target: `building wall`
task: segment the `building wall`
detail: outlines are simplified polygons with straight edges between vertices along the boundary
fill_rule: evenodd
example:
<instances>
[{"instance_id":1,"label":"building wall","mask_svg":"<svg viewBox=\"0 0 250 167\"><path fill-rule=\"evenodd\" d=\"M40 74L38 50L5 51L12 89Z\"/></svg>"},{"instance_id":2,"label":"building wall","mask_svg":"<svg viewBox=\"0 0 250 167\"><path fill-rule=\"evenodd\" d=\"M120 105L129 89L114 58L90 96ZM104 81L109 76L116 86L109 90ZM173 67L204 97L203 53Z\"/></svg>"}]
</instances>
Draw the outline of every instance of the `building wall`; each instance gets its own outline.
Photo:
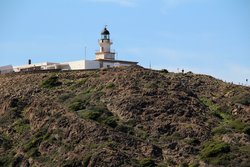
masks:
<instances>
[{"instance_id":1,"label":"building wall","mask_svg":"<svg viewBox=\"0 0 250 167\"><path fill-rule=\"evenodd\" d=\"M34 68L39 67L42 69L47 69L47 66L57 64L59 63L45 62L44 62L42 63L29 64L20 66L15 66L13 67L14 71L15 72L19 72L24 70L24 72L27 68L27 70L30 69Z\"/></svg>"},{"instance_id":2,"label":"building wall","mask_svg":"<svg viewBox=\"0 0 250 167\"><path fill-rule=\"evenodd\" d=\"M109 59L114 60L115 58L115 53L98 53L97 52L96 57L97 60L104 59Z\"/></svg>"},{"instance_id":3,"label":"building wall","mask_svg":"<svg viewBox=\"0 0 250 167\"><path fill-rule=\"evenodd\" d=\"M109 68L114 67L114 63L112 62L103 62L103 64L102 68Z\"/></svg>"},{"instance_id":4,"label":"building wall","mask_svg":"<svg viewBox=\"0 0 250 167\"><path fill-rule=\"evenodd\" d=\"M119 63L114 63L114 67L126 66L130 66L134 64Z\"/></svg>"},{"instance_id":5,"label":"building wall","mask_svg":"<svg viewBox=\"0 0 250 167\"><path fill-rule=\"evenodd\" d=\"M81 61L77 61L62 63L64 64L68 64L68 66L62 66L62 70L75 70L90 69L96 69L100 68L100 63L98 61L84 60L79 60Z\"/></svg>"},{"instance_id":6,"label":"building wall","mask_svg":"<svg viewBox=\"0 0 250 167\"><path fill-rule=\"evenodd\" d=\"M99 69L100 67L100 62L96 61L85 60L85 69Z\"/></svg>"}]
</instances>

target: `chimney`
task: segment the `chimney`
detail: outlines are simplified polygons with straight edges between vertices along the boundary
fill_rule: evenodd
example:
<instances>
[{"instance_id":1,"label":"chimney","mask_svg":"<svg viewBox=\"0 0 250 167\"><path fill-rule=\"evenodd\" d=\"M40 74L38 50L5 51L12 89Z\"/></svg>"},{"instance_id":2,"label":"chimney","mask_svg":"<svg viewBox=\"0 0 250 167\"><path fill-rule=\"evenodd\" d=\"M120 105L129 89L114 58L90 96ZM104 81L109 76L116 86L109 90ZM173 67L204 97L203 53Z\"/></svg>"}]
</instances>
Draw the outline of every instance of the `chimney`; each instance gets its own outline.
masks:
<instances>
[{"instance_id":1,"label":"chimney","mask_svg":"<svg viewBox=\"0 0 250 167\"><path fill-rule=\"evenodd\" d=\"M31 59L29 59L28 62L29 66L31 63Z\"/></svg>"}]
</instances>

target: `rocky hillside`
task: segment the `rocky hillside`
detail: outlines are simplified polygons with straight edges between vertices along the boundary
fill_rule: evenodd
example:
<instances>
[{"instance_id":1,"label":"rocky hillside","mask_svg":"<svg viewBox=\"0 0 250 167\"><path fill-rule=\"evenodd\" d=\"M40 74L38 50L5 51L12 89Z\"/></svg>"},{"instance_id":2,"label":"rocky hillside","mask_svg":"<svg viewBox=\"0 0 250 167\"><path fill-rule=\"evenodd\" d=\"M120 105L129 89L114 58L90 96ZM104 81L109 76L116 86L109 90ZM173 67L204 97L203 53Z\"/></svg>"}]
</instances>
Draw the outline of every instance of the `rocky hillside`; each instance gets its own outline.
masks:
<instances>
[{"instance_id":1,"label":"rocky hillside","mask_svg":"<svg viewBox=\"0 0 250 167\"><path fill-rule=\"evenodd\" d=\"M161 71L148 70L140 67L127 67L93 71L52 72L0 75L0 166L34 166L95 167L110 166L114 167L121 166L149 167L160 166L188 166L192 167L205 166L250 166L250 88L226 83L210 76L187 73L183 74L169 73L165 70Z\"/></svg>"}]
</instances>

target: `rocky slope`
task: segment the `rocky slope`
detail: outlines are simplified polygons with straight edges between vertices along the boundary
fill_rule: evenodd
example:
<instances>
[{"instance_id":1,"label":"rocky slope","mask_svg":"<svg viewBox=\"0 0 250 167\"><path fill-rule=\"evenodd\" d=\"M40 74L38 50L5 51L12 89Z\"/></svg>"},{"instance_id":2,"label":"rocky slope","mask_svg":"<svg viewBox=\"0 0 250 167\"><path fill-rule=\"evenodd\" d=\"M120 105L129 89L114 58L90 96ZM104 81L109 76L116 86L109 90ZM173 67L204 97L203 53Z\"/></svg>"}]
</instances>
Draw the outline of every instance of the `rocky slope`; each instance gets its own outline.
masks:
<instances>
[{"instance_id":1,"label":"rocky slope","mask_svg":"<svg viewBox=\"0 0 250 167\"><path fill-rule=\"evenodd\" d=\"M103 70L89 71L52 72L0 75L0 166L114 166L229 166L250 166L250 88L226 83L210 76L187 73L183 74L169 73L165 71L156 71L144 69L140 67L128 67Z\"/></svg>"}]
</instances>

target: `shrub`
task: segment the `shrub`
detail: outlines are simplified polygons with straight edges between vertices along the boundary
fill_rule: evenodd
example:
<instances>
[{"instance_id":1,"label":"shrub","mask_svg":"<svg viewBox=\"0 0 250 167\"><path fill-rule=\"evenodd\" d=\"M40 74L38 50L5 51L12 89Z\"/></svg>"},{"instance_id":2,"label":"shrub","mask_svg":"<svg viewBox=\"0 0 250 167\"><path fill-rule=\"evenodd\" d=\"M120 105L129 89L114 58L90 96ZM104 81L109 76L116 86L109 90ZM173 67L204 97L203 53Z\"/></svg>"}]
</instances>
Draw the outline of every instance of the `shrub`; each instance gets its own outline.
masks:
<instances>
[{"instance_id":1,"label":"shrub","mask_svg":"<svg viewBox=\"0 0 250 167\"><path fill-rule=\"evenodd\" d=\"M23 99L18 98L15 98L11 99L10 103L10 107L18 111L22 111L25 107L27 104Z\"/></svg>"},{"instance_id":2,"label":"shrub","mask_svg":"<svg viewBox=\"0 0 250 167\"><path fill-rule=\"evenodd\" d=\"M214 116L220 119L223 119L223 116L218 112L216 111L212 113L213 115Z\"/></svg>"},{"instance_id":3,"label":"shrub","mask_svg":"<svg viewBox=\"0 0 250 167\"><path fill-rule=\"evenodd\" d=\"M220 141L210 141L206 143L200 153L201 158L204 159L211 157L215 157L219 155L220 154L222 154L230 152L230 145L227 143Z\"/></svg>"},{"instance_id":4,"label":"shrub","mask_svg":"<svg viewBox=\"0 0 250 167\"><path fill-rule=\"evenodd\" d=\"M120 131L120 132L132 134L133 132L133 128L129 126L122 124L118 124L120 125L116 126L116 130Z\"/></svg>"},{"instance_id":5,"label":"shrub","mask_svg":"<svg viewBox=\"0 0 250 167\"><path fill-rule=\"evenodd\" d=\"M175 166L176 164L176 162L171 158L167 158L167 160L166 161L169 166Z\"/></svg>"},{"instance_id":6,"label":"shrub","mask_svg":"<svg viewBox=\"0 0 250 167\"><path fill-rule=\"evenodd\" d=\"M102 122L105 124L113 128L115 128L117 126L117 122L115 117L111 116L113 117L108 117Z\"/></svg>"},{"instance_id":7,"label":"shrub","mask_svg":"<svg viewBox=\"0 0 250 167\"><path fill-rule=\"evenodd\" d=\"M233 98L233 101L236 103L240 103L240 104L249 106L250 104L250 94L249 93L245 93L240 95L239 95Z\"/></svg>"},{"instance_id":8,"label":"shrub","mask_svg":"<svg viewBox=\"0 0 250 167\"><path fill-rule=\"evenodd\" d=\"M5 166L13 166L12 161L13 163L14 157L13 155L13 157L9 155L4 155L0 156L0 166L4 167Z\"/></svg>"},{"instance_id":9,"label":"shrub","mask_svg":"<svg viewBox=\"0 0 250 167\"><path fill-rule=\"evenodd\" d=\"M73 94L71 93L65 93L61 95L58 97L59 102L64 102L73 96Z\"/></svg>"},{"instance_id":10,"label":"shrub","mask_svg":"<svg viewBox=\"0 0 250 167\"><path fill-rule=\"evenodd\" d=\"M202 103L208 107L209 107L210 110L214 112L218 112L219 108L218 106L208 99L204 97L201 97L200 100Z\"/></svg>"},{"instance_id":11,"label":"shrub","mask_svg":"<svg viewBox=\"0 0 250 167\"><path fill-rule=\"evenodd\" d=\"M98 119L102 114L103 113L95 111L89 110L80 110L78 113L80 117L90 119L97 121Z\"/></svg>"},{"instance_id":12,"label":"shrub","mask_svg":"<svg viewBox=\"0 0 250 167\"><path fill-rule=\"evenodd\" d=\"M200 143L199 139L194 137L195 138L191 138L187 140L186 139L186 143L192 145L199 145Z\"/></svg>"},{"instance_id":13,"label":"shrub","mask_svg":"<svg viewBox=\"0 0 250 167\"><path fill-rule=\"evenodd\" d=\"M27 153L28 157L37 157L41 155L41 154L38 149L37 147L33 147L29 150L28 151Z\"/></svg>"},{"instance_id":14,"label":"shrub","mask_svg":"<svg viewBox=\"0 0 250 167\"><path fill-rule=\"evenodd\" d=\"M145 88L150 89L157 89L158 88L158 84L153 82L151 83L146 83L144 86Z\"/></svg>"},{"instance_id":15,"label":"shrub","mask_svg":"<svg viewBox=\"0 0 250 167\"><path fill-rule=\"evenodd\" d=\"M20 119L17 121L16 120L15 126L15 130L20 133L22 133L28 130L29 129L30 129L29 121L28 120Z\"/></svg>"},{"instance_id":16,"label":"shrub","mask_svg":"<svg viewBox=\"0 0 250 167\"><path fill-rule=\"evenodd\" d=\"M217 126L219 127L215 127L212 131L213 136L214 135L219 134L217 135L224 134L231 132L233 131L228 127L224 126Z\"/></svg>"},{"instance_id":17,"label":"shrub","mask_svg":"<svg viewBox=\"0 0 250 167\"><path fill-rule=\"evenodd\" d=\"M5 150L6 150L10 149L12 145L11 142L7 137L0 135L0 147L4 149Z\"/></svg>"},{"instance_id":18,"label":"shrub","mask_svg":"<svg viewBox=\"0 0 250 167\"><path fill-rule=\"evenodd\" d=\"M148 131L147 133L146 131L141 129L138 129L135 131L136 135L136 136L140 137L140 138L145 140L146 139L149 137Z\"/></svg>"},{"instance_id":19,"label":"shrub","mask_svg":"<svg viewBox=\"0 0 250 167\"><path fill-rule=\"evenodd\" d=\"M189 165L185 162L183 163L182 163L178 166L181 167L189 167Z\"/></svg>"},{"instance_id":20,"label":"shrub","mask_svg":"<svg viewBox=\"0 0 250 167\"><path fill-rule=\"evenodd\" d=\"M199 167L199 163L195 163L190 165L188 166L190 167Z\"/></svg>"},{"instance_id":21,"label":"shrub","mask_svg":"<svg viewBox=\"0 0 250 167\"><path fill-rule=\"evenodd\" d=\"M149 158L146 158L139 161L139 163L140 167L155 167L156 165L154 161L155 160L153 160Z\"/></svg>"},{"instance_id":22,"label":"shrub","mask_svg":"<svg viewBox=\"0 0 250 167\"><path fill-rule=\"evenodd\" d=\"M91 159L92 155L88 155L84 157L83 162L83 167L87 167Z\"/></svg>"},{"instance_id":23,"label":"shrub","mask_svg":"<svg viewBox=\"0 0 250 167\"><path fill-rule=\"evenodd\" d=\"M115 87L115 84L111 82L112 83L108 83L106 86L107 89L111 89Z\"/></svg>"},{"instance_id":24,"label":"shrub","mask_svg":"<svg viewBox=\"0 0 250 167\"><path fill-rule=\"evenodd\" d=\"M56 76L52 76L43 81L41 86L44 88L52 88L58 86L60 86L62 83L58 81L58 77Z\"/></svg>"},{"instance_id":25,"label":"shrub","mask_svg":"<svg viewBox=\"0 0 250 167\"><path fill-rule=\"evenodd\" d=\"M40 152L38 151L38 147L42 141L43 141L49 138L50 134L48 132L47 134L47 129L42 129L36 133L31 140L26 143L23 147L24 152L26 152L28 156L32 156L36 157L40 155Z\"/></svg>"},{"instance_id":26,"label":"shrub","mask_svg":"<svg viewBox=\"0 0 250 167\"><path fill-rule=\"evenodd\" d=\"M241 120L231 120L229 121L228 122L228 126L232 127L231 128L236 130L242 132L243 130L246 126L246 124L245 123L240 121Z\"/></svg>"},{"instance_id":27,"label":"shrub","mask_svg":"<svg viewBox=\"0 0 250 167\"><path fill-rule=\"evenodd\" d=\"M244 133L250 136L250 126L246 126L243 130L243 134Z\"/></svg>"},{"instance_id":28,"label":"shrub","mask_svg":"<svg viewBox=\"0 0 250 167\"><path fill-rule=\"evenodd\" d=\"M77 101L75 102L74 102L69 105L69 109L73 111L77 111L85 109L85 104L83 102Z\"/></svg>"}]
</instances>

